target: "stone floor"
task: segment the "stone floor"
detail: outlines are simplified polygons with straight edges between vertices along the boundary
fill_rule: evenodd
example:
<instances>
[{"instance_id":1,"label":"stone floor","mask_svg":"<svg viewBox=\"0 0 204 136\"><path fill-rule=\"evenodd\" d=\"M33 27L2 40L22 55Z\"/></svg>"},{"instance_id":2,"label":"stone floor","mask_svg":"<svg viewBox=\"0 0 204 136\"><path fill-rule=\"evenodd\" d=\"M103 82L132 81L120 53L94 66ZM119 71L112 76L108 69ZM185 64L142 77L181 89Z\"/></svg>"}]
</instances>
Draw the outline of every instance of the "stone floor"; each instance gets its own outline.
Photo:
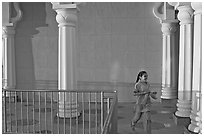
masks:
<instances>
[{"instance_id":1,"label":"stone floor","mask_svg":"<svg viewBox=\"0 0 204 136\"><path fill-rule=\"evenodd\" d=\"M152 131L152 134L183 134L184 131L184 127L182 126L178 126L174 123L173 116L174 111L175 113L176 108L174 103L164 103L156 102L152 104L151 115L152 123L151 127ZM142 120L141 120L137 123L135 131L134 132L130 126L130 124L131 120L134 115L133 110L134 104L133 102L131 103L119 103L118 108L118 133L121 134L145 134L143 127Z\"/></svg>"}]
</instances>

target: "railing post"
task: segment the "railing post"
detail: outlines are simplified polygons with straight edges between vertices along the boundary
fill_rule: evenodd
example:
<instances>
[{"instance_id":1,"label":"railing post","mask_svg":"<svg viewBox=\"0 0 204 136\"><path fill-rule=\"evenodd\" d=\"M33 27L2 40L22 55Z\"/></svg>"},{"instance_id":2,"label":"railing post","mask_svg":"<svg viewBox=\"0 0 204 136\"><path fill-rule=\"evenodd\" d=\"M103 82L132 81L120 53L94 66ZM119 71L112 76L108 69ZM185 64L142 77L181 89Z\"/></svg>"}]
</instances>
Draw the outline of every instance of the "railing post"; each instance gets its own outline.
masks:
<instances>
[{"instance_id":1,"label":"railing post","mask_svg":"<svg viewBox=\"0 0 204 136\"><path fill-rule=\"evenodd\" d=\"M7 114L6 110L7 106L6 105L6 97L5 97L4 98L4 133L8 132L7 131L7 119L6 112ZM3 92L4 96L7 96L6 95L6 90L3 89Z\"/></svg>"},{"instance_id":2,"label":"railing post","mask_svg":"<svg viewBox=\"0 0 204 136\"><path fill-rule=\"evenodd\" d=\"M115 133L117 133L118 125L118 120L117 122L118 118L117 120L118 116L118 112L117 108L118 104L117 91L115 91L115 101L114 112L112 120L112 128L111 133L117 134Z\"/></svg>"},{"instance_id":3,"label":"railing post","mask_svg":"<svg viewBox=\"0 0 204 136\"><path fill-rule=\"evenodd\" d=\"M103 101L104 96L104 92L101 92L101 132L103 132L104 126L104 113L103 115L104 111L104 99Z\"/></svg>"}]
</instances>

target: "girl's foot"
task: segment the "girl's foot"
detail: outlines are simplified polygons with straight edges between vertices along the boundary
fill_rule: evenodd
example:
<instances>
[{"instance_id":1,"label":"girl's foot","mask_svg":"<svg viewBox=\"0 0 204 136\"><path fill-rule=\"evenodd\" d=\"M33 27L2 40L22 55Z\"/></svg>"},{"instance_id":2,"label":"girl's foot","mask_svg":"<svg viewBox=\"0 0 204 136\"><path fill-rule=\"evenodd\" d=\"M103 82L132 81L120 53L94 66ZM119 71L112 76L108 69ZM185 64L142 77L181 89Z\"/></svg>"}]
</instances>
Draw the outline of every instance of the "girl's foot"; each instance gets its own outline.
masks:
<instances>
[{"instance_id":1,"label":"girl's foot","mask_svg":"<svg viewBox=\"0 0 204 136\"><path fill-rule=\"evenodd\" d=\"M134 132L135 130L135 125L132 121L131 123L131 127Z\"/></svg>"}]
</instances>

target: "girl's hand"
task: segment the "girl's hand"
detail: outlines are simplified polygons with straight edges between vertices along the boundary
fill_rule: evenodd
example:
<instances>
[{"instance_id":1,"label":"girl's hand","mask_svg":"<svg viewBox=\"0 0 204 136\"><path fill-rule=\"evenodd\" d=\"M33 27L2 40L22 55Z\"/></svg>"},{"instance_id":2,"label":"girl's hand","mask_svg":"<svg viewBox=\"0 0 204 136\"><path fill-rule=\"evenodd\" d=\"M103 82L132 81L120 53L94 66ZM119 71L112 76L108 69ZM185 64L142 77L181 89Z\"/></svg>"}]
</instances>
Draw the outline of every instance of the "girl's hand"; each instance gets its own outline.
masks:
<instances>
[{"instance_id":1,"label":"girl's hand","mask_svg":"<svg viewBox=\"0 0 204 136\"><path fill-rule=\"evenodd\" d=\"M156 94L158 93L156 92L151 92L150 96L154 99L157 99Z\"/></svg>"}]
</instances>

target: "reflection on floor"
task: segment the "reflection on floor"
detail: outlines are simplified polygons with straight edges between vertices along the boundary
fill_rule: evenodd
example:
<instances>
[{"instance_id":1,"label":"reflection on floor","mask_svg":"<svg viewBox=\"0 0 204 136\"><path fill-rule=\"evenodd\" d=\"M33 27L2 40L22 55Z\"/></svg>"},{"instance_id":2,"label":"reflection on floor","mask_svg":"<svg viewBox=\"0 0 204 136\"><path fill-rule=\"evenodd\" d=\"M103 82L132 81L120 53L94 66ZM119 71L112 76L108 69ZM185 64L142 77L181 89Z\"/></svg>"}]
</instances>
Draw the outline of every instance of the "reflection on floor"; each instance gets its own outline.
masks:
<instances>
[{"instance_id":1,"label":"reflection on floor","mask_svg":"<svg viewBox=\"0 0 204 136\"><path fill-rule=\"evenodd\" d=\"M173 113L174 113L176 109L175 104L167 103L163 103L156 102L152 104L151 113L152 124L151 126L152 130L152 134L183 134L184 128L183 126L178 126L174 123L173 118ZM145 134L143 127L142 118L136 125L136 130L134 131L131 129L130 124L131 120L134 115L133 111L134 103L134 102L130 103L119 103L118 110L118 133L121 134Z\"/></svg>"}]
</instances>

